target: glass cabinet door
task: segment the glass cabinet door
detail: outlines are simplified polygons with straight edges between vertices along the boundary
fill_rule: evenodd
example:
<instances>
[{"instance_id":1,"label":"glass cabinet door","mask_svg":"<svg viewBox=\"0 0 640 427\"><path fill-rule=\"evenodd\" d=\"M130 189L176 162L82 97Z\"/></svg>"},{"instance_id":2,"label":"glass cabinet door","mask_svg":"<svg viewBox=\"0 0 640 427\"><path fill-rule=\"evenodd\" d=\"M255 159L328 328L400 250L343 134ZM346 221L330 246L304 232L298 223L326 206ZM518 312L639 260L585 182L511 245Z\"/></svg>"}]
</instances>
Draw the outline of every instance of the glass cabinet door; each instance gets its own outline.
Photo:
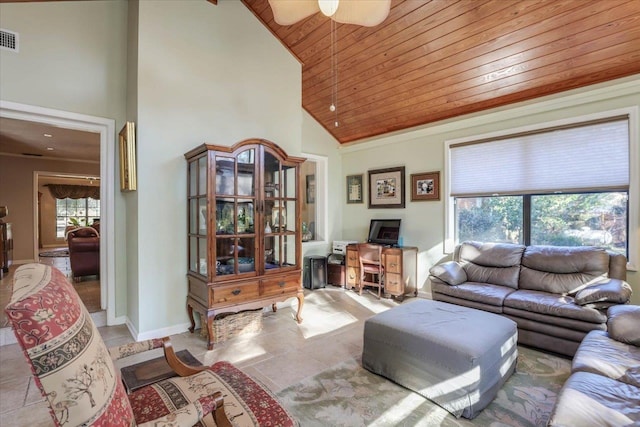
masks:
<instances>
[{"instance_id":1,"label":"glass cabinet door","mask_svg":"<svg viewBox=\"0 0 640 427\"><path fill-rule=\"evenodd\" d=\"M256 272L255 256L257 251L255 222L256 218L256 149L252 148L243 151L232 157L220 155L215 157L215 189L215 222L216 232L215 255L216 275L221 276Z\"/></svg>"},{"instance_id":2,"label":"glass cabinet door","mask_svg":"<svg viewBox=\"0 0 640 427\"><path fill-rule=\"evenodd\" d=\"M297 181L297 171L295 167L284 165L276 156L265 150L264 161L264 207L265 230L263 246L266 270L296 265L296 233L297 219L296 215Z\"/></svg>"},{"instance_id":3,"label":"glass cabinet door","mask_svg":"<svg viewBox=\"0 0 640 427\"><path fill-rule=\"evenodd\" d=\"M188 210L189 260L189 270L206 277L208 273L207 232L208 228L207 195L207 154L189 161L188 194L189 199Z\"/></svg>"}]
</instances>

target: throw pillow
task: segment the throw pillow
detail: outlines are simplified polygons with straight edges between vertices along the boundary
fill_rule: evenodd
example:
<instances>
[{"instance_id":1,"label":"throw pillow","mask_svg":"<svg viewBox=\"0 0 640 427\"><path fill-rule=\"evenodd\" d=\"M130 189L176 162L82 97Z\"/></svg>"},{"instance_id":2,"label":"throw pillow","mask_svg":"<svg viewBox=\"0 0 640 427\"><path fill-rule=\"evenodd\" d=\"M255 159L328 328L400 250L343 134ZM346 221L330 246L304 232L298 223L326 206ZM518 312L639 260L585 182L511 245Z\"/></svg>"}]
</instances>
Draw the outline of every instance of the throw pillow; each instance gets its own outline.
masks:
<instances>
[{"instance_id":1,"label":"throw pillow","mask_svg":"<svg viewBox=\"0 0 640 427\"><path fill-rule=\"evenodd\" d=\"M465 271L457 262L453 261L450 261L434 266L429 270L431 275L448 284L453 286L458 285L467 281L467 276Z\"/></svg>"},{"instance_id":2,"label":"throw pillow","mask_svg":"<svg viewBox=\"0 0 640 427\"><path fill-rule=\"evenodd\" d=\"M640 346L640 328L637 326L640 325L640 306L626 305L617 305L608 309L608 314L607 327L609 336L618 341L636 346Z\"/></svg>"},{"instance_id":3,"label":"throw pillow","mask_svg":"<svg viewBox=\"0 0 640 427\"><path fill-rule=\"evenodd\" d=\"M618 279L610 279L605 282L599 283L585 288L578 292L575 297L575 303L579 305L585 305L590 303L603 302L612 302L621 304L625 304L629 301L631 294L631 288L629 284Z\"/></svg>"}]
</instances>

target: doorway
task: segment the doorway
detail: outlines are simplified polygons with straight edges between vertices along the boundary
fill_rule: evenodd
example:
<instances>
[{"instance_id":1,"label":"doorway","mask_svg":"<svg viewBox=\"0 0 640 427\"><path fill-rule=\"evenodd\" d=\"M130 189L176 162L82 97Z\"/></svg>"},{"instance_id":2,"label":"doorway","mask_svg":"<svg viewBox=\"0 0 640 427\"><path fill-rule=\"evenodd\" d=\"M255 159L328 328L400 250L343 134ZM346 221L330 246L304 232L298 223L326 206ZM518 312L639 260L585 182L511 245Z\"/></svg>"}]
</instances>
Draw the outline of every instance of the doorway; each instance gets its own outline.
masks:
<instances>
[{"instance_id":1,"label":"doorway","mask_svg":"<svg viewBox=\"0 0 640 427\"><path fill-rule=\"evenodd\" d=\"M100 188L101 216L100 263L101 267L100 278L100 307L106 311L106 323L110 325L121 323L115 316L115 243L114 235L115 223L114 215L115 209L115 121L110 119L16 103L0 100L0 117L46 124L60 128L85 131L99 134L100 140L100 177L102 184ZM38 260L38 241L37 232L33 232L33 242L34 260ZM33 200L34 209L38 204L38 196L37 179L34 179ZM33 230L38 230L37 215L34 215Z\"/></svg>"}]
</instances>

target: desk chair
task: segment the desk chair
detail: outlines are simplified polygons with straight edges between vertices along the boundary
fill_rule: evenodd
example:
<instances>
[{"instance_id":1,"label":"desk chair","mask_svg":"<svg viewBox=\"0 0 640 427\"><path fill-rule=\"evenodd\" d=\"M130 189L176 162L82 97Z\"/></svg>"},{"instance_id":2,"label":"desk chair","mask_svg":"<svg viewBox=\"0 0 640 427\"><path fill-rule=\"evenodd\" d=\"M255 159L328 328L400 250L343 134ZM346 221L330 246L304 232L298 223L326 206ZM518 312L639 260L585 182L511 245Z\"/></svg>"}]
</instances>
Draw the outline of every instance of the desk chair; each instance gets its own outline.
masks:
<instances>
[{"instance_id":1,"label":"desk chair","mask_svg":"<svg viewBox=\"0 0 640 427\"><path fill-rule=\"evenodd\" d=\"M359 293L361 296L364 286L376 287L378 290L377 297L380 299L383 283L384 268L382 262L382 246L380 245L367 243L361 243L357 245L360 268L360 282Z\"/></svg>"}]
</instances>

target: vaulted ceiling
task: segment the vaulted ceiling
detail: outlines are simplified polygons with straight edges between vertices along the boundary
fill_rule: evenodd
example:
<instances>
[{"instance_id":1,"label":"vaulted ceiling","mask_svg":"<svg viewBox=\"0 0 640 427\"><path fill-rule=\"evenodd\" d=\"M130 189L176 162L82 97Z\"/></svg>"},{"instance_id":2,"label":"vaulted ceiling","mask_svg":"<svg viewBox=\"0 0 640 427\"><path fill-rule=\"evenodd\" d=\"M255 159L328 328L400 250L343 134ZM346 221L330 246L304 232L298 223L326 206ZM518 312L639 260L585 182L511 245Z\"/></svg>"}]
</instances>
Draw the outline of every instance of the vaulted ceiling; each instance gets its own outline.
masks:
<instances>
[{"instance_id":1,"label":"vaulted ceiling","mask_svg":"<svg viewBox=\"0 0 640 427\"><path fill-rule=\"evenodd\" d=\"M334 87L332 83L330 19L318 13L290 26L281 26L274 22L268 0L241 0L302 63L302 106L342 144L437 121L630 75L640 73L640 0L393 0L390 15L381 25L371 28L337 23L337 112L330 112Z\"/></svg>"}]
</instances>

